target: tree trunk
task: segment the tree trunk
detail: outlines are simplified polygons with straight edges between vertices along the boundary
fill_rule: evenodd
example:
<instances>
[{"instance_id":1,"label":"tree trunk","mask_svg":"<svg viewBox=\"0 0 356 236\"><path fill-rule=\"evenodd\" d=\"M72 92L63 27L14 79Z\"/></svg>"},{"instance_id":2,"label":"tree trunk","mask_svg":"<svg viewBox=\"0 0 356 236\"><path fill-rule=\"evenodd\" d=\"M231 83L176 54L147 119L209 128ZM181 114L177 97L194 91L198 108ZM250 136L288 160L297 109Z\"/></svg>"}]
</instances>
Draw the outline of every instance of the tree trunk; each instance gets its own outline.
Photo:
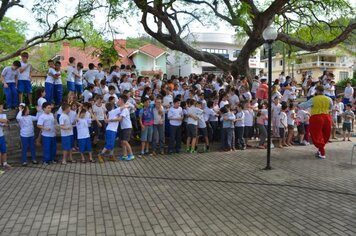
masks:
<instances>
[{"instance_id":1,"label":"tree trunk","mask_svg":"<svg viewBox=\"0 0 356 236\"><path fill-rule=\"evenodd\" d=\"M235 79L238 75L242 75L246 77L250 84L251 82L252 84L253 76L249 67L249 60L251 55L257 48L263 44L263 40L257 40L249 38L238 56L237 60L233 61L231 65L231 72Z\"/></svg>"}]
</instances>

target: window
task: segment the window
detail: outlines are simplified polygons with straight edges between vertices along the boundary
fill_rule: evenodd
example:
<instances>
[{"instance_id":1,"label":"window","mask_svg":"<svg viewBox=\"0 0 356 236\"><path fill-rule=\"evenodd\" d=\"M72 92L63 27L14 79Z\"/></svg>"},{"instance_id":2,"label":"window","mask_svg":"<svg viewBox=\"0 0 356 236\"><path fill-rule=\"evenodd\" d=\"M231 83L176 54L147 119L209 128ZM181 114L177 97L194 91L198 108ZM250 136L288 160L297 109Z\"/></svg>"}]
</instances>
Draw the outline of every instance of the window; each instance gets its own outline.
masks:
<instances>
[{"instance_id":1,"label":"window","mask_svg":"<svg viewBox=\"0 0 356 236\"><path fill-rule=\"evenodd\" d=\"M266 69L268 67L268 63L266 61L265 66Z\"/></svg>"},{"instance_id":2,"label":"window","mask_svg":"<svg viewBox=\"0 0 356 236\"><path fill-rule=\"evenodd\" d=\"M282 66L283 66L283 60L280 60L279 65Z\"/></svg>"},{"instance_id":3,"label":"window","mask_svg":"<svg viewBox=\"0 0 356 236\"><path fill-rule=\"evenodd\" d=\"M347 79L349 77L349 73L344 71L340 71L339 74L339 79Z\"/></svg>"}]
</instances>

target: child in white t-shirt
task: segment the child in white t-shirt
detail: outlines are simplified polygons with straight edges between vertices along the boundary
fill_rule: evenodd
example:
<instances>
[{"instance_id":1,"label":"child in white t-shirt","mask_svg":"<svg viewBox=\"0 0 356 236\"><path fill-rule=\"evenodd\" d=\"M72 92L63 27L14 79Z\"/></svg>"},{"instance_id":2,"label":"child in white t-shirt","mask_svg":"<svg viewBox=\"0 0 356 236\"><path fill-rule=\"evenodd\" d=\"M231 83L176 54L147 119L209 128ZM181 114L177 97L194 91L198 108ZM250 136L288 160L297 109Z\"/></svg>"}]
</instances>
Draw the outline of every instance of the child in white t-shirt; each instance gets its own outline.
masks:
<instances>
[{"instance_id":1,"label":"child in white t-shirt","mask_svg":"<svg viewBox=\"0 0 356 236\"><path fill-rule=\"evenodd\" d=\"M281 110L279 114L279 148L283 148L283 146L288 146L286 142L286 136L285 138L286 131L288 127L288 123L287 120L288 120L286 112L288 107L287 104L283 103L281 107Z\"/></svg>"},{"instance_id":2,"label":"child in white t-shirt","mask_svg":"<svg viewBox=\"0 0 356 236\"><path fill-rule=\"evenodd\" d=\"M22 166L27 166L27 150L29 149L31 153L31 157L33 165L34 164L39 164L36 160L35 146L34 131L34 127L33 122L38 120L38 112L36 117L34 116L29 115L29 108L25 106L23 105L25 104L20 104L19 109L19 111L16 117L20 127L20 133L22 148Z\"/></svg>"},{"instance_id":3,"label":"child in white t-shirt","mask_svg":"<svg viewBox=\"0 0 356 236\"><path fill-rule=\"evenodd\" d=\"M92 148L89 129L92 120L94 120L99 124L97 125L101 126L100 122L98 122L95 116L92 111L90 111L91 117L92 118L86 118L86 113L87 111L81 107L79 107L78 112L78 114L76 122L77 131L77 135L79 146L79 151L81 155L81 162L83 163L87 162L85 160L84 153L88 153L89 157L89 162L93 163L95 162L92 158Z\"/></svg>"},{"instance_id":4,"label":"child in white t-shirt","mask_svg":"<svg viewBox=\"0 0 356 236\"><path fill-rule=\"evenodd\" d=\"M62 107L62 113L59 118L59 123L61 130L62 147L63 155L62 164L66 164L68 160L68 162L75 162L72 158L72 150L74 146L73 128L73 124L69 115L70 111L71 113L71 108L69 104L64 104L60 107Z\"/></svg>"},{"instance_id":5,"label":"child in white t-shirt","mask_svg":"<svg viewBox=\"0 0 356 236\"><path fill-rule=\"evenodd\" d=\"M8 126L9 122L7 118L6 114L3 114L3 105L4 104L0 103L0 165L9 170L11 167L7 162L7 150L5 137L3 132L3 128L4 126Z\"/></svg>"},{"instance_id":6,"label":"child in white t-shirt","mask_svg":"<svg viewBox=\"0 0 356 236\"><path fill-rule=\"evenodd\" d=\"M104 156L107 151L111 152L110 153L110 157L109 160L112 161L116 161L113 151L114 151L115 141L117 136L117 132L120 118L121 109L119 108L114 109L114 105L110 103L108 103L105 105L108 112L107 116L105 118L105 123L107 123L105 135L105 146L102 150L100 154L98 155L98 159L99 163L104 163Z\"/></svg>"},{"instance_id":7,"label":"child in white t-shirt","mask_svg":"<svg viewBox=\"0 0 356 236\"><path fill-rule=\"evenodd\" d=\"M41 131L43 150L43 164L46 165L58 162L55 160L56 154L56 140L55 135L56 137L55 126L55 120L54 115L55 114L51 113L52 107L51 103L45 102L42 107L44 113L40 115L38 119L37 126Z\"/></svg>"}]
</instances>

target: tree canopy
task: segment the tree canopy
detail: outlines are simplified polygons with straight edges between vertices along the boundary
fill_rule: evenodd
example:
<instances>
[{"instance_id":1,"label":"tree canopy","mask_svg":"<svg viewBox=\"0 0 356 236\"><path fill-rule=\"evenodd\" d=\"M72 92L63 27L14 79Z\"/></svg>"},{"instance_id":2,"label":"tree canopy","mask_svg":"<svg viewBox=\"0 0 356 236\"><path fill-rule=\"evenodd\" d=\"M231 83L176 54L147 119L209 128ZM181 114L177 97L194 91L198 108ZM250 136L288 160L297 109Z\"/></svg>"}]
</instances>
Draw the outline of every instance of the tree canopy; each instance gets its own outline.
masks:
<instances>
[{"instance_id":1,"label":"tree canopy","mask_svg":"<svg viewBox=\"0 0 356 236\"><path fill-rule=\"evenodd\" d=\"M348 0L283 0L263 1L241 0L160 0L151 1L133 0L142 13L141 22L146 32L172 50L177 50L185 53L197 60L209 62L226 71L231 71L235 74L249 74L248 67L248 61L251 54L265 42L262 36L263 30L273 23L278 29L278 40L292 46L311 51L332 47L346 40L356 30L355 11ZM233 61L196 49L183 39L192 22L199 22L203 24L214 22L218 25L222 22L234 28L237 33L246 35L246 41L242 48L237 60ZM342 16L343 21L334 21ZM313 37L319 34L323 37ZM298 31L302 26L304 30Z\"/></svg>"}]
</instances>

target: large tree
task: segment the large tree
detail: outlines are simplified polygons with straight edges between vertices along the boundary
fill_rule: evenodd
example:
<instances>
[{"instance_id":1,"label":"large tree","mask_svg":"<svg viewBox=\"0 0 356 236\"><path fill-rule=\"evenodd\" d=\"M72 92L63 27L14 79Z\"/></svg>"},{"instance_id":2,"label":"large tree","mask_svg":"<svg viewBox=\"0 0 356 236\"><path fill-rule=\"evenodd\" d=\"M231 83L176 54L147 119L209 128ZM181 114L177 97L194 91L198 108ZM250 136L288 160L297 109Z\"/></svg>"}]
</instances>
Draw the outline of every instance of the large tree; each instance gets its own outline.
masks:
<instances>
[{"instance_id":1,"label":"large tree","mask_svg":"<svg viewBox=\"0 0 356 236\"><path fill-rule=\"evenodd\" d=\"M146 32L172 50L177 50L189 55L196 60L208 62L226 71L231 71L234 75L241 74L249 75L248 62L250 56L254 51L265 43L262 34L265 28L272 23L278 28L279 32L277 39L289 45L310 51L333 47L347 39L350 35L355 33L356 25L354 9L347 0L282 0L264 1L242 0L155 0L149 1L133 0L142 13L141 22ZM233 27L238 34L246 35L246 40L236 61L232 61L195 48L184 39L185 32L193 21L198 21L203 24L207 22L218 24L224 23ZM322 28L324 37L314 37L316 31L319 35ZM306 28L302 34L298 34L298 29L302 27ZM342 16L344 21L334 21Z\"/></svg>"},{"instance_id":2,"label":"large tree","mask_svg":"<svg viewBox=\"0 0 356 236\"><path fill-rule=\"evenodd\" d=\"M57 16L57 8L60 3L60 0L34 0L32 8L32 11L38 23L42 30L36 35L26 40L22 43L14 48L10 52L0 55L0 62L8 60L19 55L22 51L28 50L37 45L48 43L53 43L60 42L64 40L72 40L77 39L85 41L83 37L80 29L76 28L78 19L79 20L86 17L92 17L92 13L96 10L100 9L104 9L108 6L106 1L88 0L80 0L74 9L75 10L64 17ZM23 0L2 0L0 7L0 24L4 21L6 13L9 9L16 8L23 8L25 1ZM21 30L22 28L17 29Z\"/></svg>"}]
</instances>

